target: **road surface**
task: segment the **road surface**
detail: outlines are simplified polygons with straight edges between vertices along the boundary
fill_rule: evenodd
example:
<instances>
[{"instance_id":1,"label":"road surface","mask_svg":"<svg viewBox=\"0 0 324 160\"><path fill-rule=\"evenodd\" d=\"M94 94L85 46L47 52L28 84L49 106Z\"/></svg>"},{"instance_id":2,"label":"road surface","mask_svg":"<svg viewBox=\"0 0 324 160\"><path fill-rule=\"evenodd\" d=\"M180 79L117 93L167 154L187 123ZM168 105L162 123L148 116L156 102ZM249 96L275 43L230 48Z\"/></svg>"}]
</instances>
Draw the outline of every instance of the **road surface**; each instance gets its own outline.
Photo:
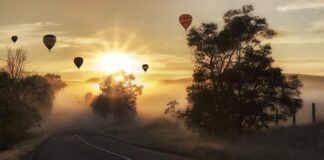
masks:
<instances>
[{"instance_id":1,"label":"road surface","mask_svg":"<svg viewBox=\"0 0 324 160\"><path fill-rule=\"evenodd\" d=\"M44 143L38 152L35 157L36 160L193 160L193 159L180 156L142 148L132 145L123 143L105 136L99 135L94 131L90 130L74 129L69 129L71 130L60 131L56 133Z\"/></svg>"}]
</instances>

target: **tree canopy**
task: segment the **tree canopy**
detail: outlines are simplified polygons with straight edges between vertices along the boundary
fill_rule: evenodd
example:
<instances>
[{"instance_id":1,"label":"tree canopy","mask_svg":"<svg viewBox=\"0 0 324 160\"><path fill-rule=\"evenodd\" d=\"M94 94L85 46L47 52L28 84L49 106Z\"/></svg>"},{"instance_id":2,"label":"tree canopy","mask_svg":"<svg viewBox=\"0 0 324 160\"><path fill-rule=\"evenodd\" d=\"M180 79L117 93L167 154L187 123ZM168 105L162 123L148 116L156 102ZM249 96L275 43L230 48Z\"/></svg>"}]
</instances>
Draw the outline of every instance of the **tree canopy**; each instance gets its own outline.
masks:
<instances>
[{"instance_id":1,"label":"tree canopy","mask_svg":"<svg viewBox=\"0 0 324 160\"><path fill-rule=\"evenodd\" d=\"M216 23L204 23L198 27L193 27L188 33L187 38L189 47L194 49L193 55L195 59L195 67L193 75L193 84L187 88L187 97L189 104L186 110L179 113L178 117L184 119L187 126L192 130L208 134L216 134L222 132L240 132L246 129L257 129L268 127L271 122L275 121L275 116L276 110L279 110L278 120L285 120L299 109L302 105L299 89L302 85L297 76L286 78L282 73L282 69L277 67L272 67L273 60L271 56L272 50L270 44L263 44L262 40L272 38L276 33L269 26L265 18L253 15L253 7L249 5L237 10L231 10L225 13L223 18L224 22L224 26L220 31Z\"/></svg>"},{"instance_id":2,"label":"tree canopy","mask_svg":"<svg viewBox=\"0 0 324 160\"><path fill-rule=\"evenodd\" d=\"M20 140L26 137L29 129L38 123L50 113L55 95L55 92L65 87L66 85L64 81L62 81L60 76L56 75L51 77L47 75L48 76L33 75L26 71L25 72L26 60L26 52L20 48L14 51L9 48L8 53L8 57L6 67L0 71L0 150L14 144Z\"/></svg>"},{"instance_id":3,"label":"tree canopy","mask_svg":"<svg viewBox=\"0 0 324 160\"><path fill-rule=\"evenodd\" d=\"M95 97L91 105L94 112L101 117L106 118L108 114L113 114L115 122L126 122L132 120L136 114L136 104L137 96L142 94L143 86L139 85L135 82L135 76L131 74L127 74L123 71L121 71L110 75L106 77L102 83L100 83L100 87L101 93L99 96Z\"/></svg>"}]
</instances>

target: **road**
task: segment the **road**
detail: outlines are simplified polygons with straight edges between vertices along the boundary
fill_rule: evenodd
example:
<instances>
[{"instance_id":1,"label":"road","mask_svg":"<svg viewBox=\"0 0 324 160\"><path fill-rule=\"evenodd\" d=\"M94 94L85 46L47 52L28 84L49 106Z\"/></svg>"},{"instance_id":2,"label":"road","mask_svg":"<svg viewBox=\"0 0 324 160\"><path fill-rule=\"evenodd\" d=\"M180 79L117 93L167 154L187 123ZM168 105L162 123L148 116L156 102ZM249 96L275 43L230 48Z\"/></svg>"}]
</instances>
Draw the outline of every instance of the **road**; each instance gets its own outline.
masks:
<instances>
[{"instance_id":1,"label":"road","mask_svg":"<svg viewBox=\"0 0 324 160\"><path fill-rule=\"evenodd\" d=\"M59 131L46 141L35 156L35 160L193 160L193 159L180 156L147 149L141 148L140 147L124 143L98 134L94 131L90 130L74 129Z\"/></svg>"}]
</instances>

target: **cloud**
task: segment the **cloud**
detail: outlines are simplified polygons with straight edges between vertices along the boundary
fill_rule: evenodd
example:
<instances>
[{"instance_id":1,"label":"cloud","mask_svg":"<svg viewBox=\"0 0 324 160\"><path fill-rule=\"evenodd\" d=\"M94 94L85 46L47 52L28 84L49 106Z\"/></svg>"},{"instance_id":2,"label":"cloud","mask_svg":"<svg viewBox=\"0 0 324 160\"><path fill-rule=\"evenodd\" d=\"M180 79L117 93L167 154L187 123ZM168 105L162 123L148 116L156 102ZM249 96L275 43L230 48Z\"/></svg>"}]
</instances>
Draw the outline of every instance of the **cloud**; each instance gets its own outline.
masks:
<instances>
[{"instance_id":1,"label":"cloud","mask_svg":"<svg viewBox=\"0 0 324 160\"><path fill-rule=\"evenodd\" d=\"M85 81L85 83L98 83L102 81L103 79L104 78L93 77L95 78L91 78Z\"/></svg>"},{"instance_id":2,"label":"cloud","mask_svg":"<svg viewBox=\"0 0 324 160\"><path fill-rule=\"evenodd\" d=\"M110 45L110 42L104 39L89 37L79 37L65 36L61 36L59 41L60 41L59 47L63 48L68 47L78 47L86 45L93 45L97 44L102 45Z\"/></svg>"},{"instance_id":3,"label":"cloud","mask_svg":"<svg viewBox=\"0 0 324 160\"><path fill-rule=\"evenodd\" d=\"M60 26L62 25L52 22L35 22L37 23L20 24L9 25L1 26L0 29L0 34L5 34L3 33L10 34L10 33L12 34L16 33L17 34L28 33L43 30L46 28L52 27L55 26Z\"/></svg>"},{"instance_id":4,"label":"cloud","mask_svg":"<svg viewBox=\"0 0 324 160\"><path fill-rule=\"evenodd\" d=\"M160 82L164 84L190 84L192 82L192 78L180 78L178 79L161 79Z\"/></svg>"},{"instance_id":5,"label":"cloud","mask_svg":"<svg viewBox=\"0 0 324 160\"><path fill-rule=\"evenodd\" d=\"M312 24L311 25L310 30L314 32L320 33L324 33L324 21L322 20L318 21L317 21Z\"/></svg>"},{"instance_id":6,"label":"cloud","mask_svg":"<svg viewBox=\"0 0 324 160\"><path fill-rule=\"evenodd\" d=\"M283 63L298 64L308 64L306 65L315 64L323 64L324 60L323 58L319 58L305 57L299 58L293 57L291 58L285 58L277 59L276 62Z\"/></svg>"},{"instance_id":7,"label":"cloud","mask_svg":"<svg viewBox=\"0 0 324 160\"><path fill-rule=\"evenodd\" d=\"M312 9L320 9L324 8L324 0L297 0L295 1L278 7L277 10L282 12L286 12L299 10Z\"/></svg>"},{"instance_id":8,"label":"cloud","mask_svg":"<svg viewBox=\"0 0 324 160\"><path fill-rule=\"evenodd\" d=\"M42 43L42 39L44 35L49 33L54 34L62 34L62 31L58 30L58 29L61 25L57 23L51 22L35 22L37 23L16 24L0 26L0 40L1 48L5 48L9 46L8 45L12 44L10 37L14 35L18 36L18 39L17 44L19 45L21 44L25 46L38 44Z\"/></svg>"},{"instance_id":9,"label":"cloud","mask_svg":"<svg viewBox=\"0 0 324 160\"><path fill-rule=\"evenodd\" d=\"M66 31L62 30L62 25L54 22L37 22L35 23L19 24L0 26L0 43L1 43L0 47L8 47L3 44L10 44L10 37L13 35L17 35L18 39L17 43L20 43L24 45L37 45L42 42L42 39L45 34L56 34L58 43L57 42L56 48L78 47L90 44L108 45L110 43L104 39L89 37L81 37L70 35Z\"/></svg>"},{"instance_id":10,"label":"cloud","mask_svg":"<svg viewBox=\"0 0 324 160\"><path fill-rule=\"evenodd\" d=\"M272 39L268 40L263 41L267 43L272 43L291 44L305 44L314 43L312 44L324 43L324 22L323 20L319 20L310 24L308 27L300 29L294 29L284 28L278 29L276 30L278 34Z\"/></svg>"},{"instance_id":11,"label":"cloud","mask_svg":"<svg viewBox=\"0 0 324 160\"><path fill-rule=\"evenodd\" d=\"M324 37L319 36L315 37L311 35L286 35L288 36L283 36L276 38L274 38L270 40L265 41L266 43L271 42L269 43L289 44L307 44L311 43L315 44L324 43Z\"/></svg>"}]
</instances>

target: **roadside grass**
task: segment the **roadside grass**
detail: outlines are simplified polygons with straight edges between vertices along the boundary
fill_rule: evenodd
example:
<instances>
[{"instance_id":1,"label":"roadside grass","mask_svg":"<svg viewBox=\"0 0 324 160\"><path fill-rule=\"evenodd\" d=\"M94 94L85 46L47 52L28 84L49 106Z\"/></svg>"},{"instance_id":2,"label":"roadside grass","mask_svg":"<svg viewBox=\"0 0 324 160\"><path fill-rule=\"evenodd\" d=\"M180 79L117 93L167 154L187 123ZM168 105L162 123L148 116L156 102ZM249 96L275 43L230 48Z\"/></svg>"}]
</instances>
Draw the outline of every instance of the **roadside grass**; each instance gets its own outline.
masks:
<instances>
[{"instance_id":1,"label":"roadside grass","mask_svg":"<svg viewBox=\"0 0 324 160\"><path fill-rule=\"evenodd\" d=\"M322 122L314 124L299 126L295 128L287 127L283 127L265 130L242 135L229 135L221 137L202 137L195 133L190 132L180 123L163 118L159 118L145 124L133 125L124 125L102 124L100 130L105 134L113 137L125 142L149 148L188 156L203 160L309 160L324 160L324 123Z\"/></svg>"},{"instance_id":2,"label":"roadside grass","mask_svg":"<svg viewBox=\"0 0 324 160\"><path fill-rule=\"evenodd\" d=\"M15 145L9 149L0 152L0 160L19 160L23 159L24 160L29 159L33 159L33 155L38 146L40 146L44 140L45 141L49 136L49 134L45 134L43 135L36 135L33 137L29 139L23 141Z\"/></svg>"}]
</instances>

